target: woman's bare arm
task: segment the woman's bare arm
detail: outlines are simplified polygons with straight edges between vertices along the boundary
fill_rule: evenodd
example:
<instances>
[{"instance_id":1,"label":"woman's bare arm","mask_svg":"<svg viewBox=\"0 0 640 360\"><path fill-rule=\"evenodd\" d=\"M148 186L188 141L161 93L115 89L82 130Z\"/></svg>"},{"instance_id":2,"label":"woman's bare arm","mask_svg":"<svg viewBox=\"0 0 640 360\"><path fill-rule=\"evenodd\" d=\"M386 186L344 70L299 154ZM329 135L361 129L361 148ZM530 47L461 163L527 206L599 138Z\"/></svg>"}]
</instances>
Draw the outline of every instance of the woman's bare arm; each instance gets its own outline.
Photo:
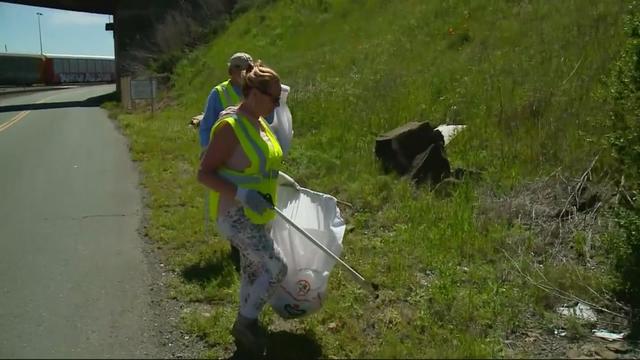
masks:
<instances>
[{"instance_id":1,"label":"woman's bare arm","mask_svg":"<svg viewBox=\"0 0 640 360\"><path fill-rule=\"evenodd\" d=\"M216 139L210 143L201 161L200 167L197 178L199 182L223 195L233 198L237 190L235 185L221 177L217 173L218 169L222 167L232 155L235 149L239 144L238 140L231 126L226 121L218 126L215 130L213 139Z\"/></svg>"}]
</instances>

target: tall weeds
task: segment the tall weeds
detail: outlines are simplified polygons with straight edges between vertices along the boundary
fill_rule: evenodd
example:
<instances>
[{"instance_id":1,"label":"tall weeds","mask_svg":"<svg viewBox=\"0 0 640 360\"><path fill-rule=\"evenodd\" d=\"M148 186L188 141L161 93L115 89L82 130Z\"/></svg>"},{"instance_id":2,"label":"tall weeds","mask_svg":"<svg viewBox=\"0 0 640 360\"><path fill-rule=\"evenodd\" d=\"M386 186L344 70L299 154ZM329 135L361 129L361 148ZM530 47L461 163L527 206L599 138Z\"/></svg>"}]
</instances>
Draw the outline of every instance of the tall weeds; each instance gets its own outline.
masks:
<instances>
[{"instance_id":1,"label":"tall weeds","mask_svg":"<svg viewBox=\"0 0 640 360\"><path fill-rule=\"evenodd\" d=\"M376 302L358 290L338 268L331 276L329 295L322 311L303 321L283 325L267 310L264 321L311 336L327 357L479 357L517 356L504 339L515 340L530 324L547 329L545 321L563 299L546 291L553 287L585 297L608 285L599 268L590 267L601 237L584 229L558 237L554 232L561 220L556 215L574 190L563 181L567 174L580 175L604 146L606 107L591 95L604 85L602 80L623 45L622 20L627 1L607 0L586 4L583 0L548 1L300 0L261 1L259 6L235 18L212 42L184 56L175 67L173 95L177 103L152 117L141 115L122 115L123 129L131 135L133 156L143 162L145 188L151 189L148 236L170 248L171 265L178 273L216 263L229 250L224 241L205 241L202 226L202 187L194 181L199 152L196 133L186 127L187 120L200 112L212 86L227 78L225 62L235 51L245 51L275 68L292 90L288 102L293 114L295 135L283 169L305 187L328 193L354 205L342 211L349 225L343 257L359 271L381 283L383 291ZM415 186L405 179L383 173L372 152L376 136L413 119L468 126L448 147L448 156L454 166L479 169L484 174L480 181L465 180L444 194ZM231 339L226 335L236 307L237 281L226 271L221 279L212 275L197 282L179 278L176 295L212 309L207 317L193 313L194 331L206 334L215 357L227 357ZM545 206L541 214L529 193L539 189ZM552 188L543 188L552 173L556 180ZM575 247L582 253L578 256L563 256ZM517 190L526 190L518 200L513 197ZM524 274L541 286L535 288Z\"/></svg>"}]
</instances>

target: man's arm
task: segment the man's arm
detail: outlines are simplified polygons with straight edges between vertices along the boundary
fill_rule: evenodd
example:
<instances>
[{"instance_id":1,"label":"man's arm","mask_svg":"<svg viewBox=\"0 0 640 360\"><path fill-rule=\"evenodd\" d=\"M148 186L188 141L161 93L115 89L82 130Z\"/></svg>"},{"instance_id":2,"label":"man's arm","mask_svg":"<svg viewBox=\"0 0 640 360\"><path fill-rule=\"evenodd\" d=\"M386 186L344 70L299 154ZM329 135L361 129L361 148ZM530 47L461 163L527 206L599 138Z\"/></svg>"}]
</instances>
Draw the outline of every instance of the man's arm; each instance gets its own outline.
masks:
<instances>
[{"instance_id":1,"label":"man's arm","mask_svg":"<svg viewBox=\"0 0 640 360\"><path fill-rule=\"evenodd\" d=\"M218 117L218 114L223 110L220 98L218 93L214 88L209 94L205 108L203 119L200 123L199 132L200 142L201 148L206 148L209 143L211 129Z\"/></svg>"}]
</instances>

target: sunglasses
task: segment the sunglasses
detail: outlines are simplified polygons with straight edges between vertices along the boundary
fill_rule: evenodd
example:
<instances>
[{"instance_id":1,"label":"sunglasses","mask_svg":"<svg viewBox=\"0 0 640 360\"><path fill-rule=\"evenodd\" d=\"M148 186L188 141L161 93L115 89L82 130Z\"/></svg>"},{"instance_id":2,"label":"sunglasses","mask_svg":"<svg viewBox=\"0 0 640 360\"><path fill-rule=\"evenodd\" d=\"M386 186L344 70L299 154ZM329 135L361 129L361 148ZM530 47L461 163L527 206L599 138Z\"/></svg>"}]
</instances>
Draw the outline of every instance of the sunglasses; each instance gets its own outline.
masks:
<instances>
[{"instance_id":1,"label":"sunglasses","mask_svg":"<svg viewBox=\"0 0 640 360\"><path fill-rule=\"evenodd\" d=\"M275 96L266 91L261 89L257 87L255 87L259 92L271 98L272 101L275 107L278 107L280 104L280 96Z\"/></svg>"}]
</instances>

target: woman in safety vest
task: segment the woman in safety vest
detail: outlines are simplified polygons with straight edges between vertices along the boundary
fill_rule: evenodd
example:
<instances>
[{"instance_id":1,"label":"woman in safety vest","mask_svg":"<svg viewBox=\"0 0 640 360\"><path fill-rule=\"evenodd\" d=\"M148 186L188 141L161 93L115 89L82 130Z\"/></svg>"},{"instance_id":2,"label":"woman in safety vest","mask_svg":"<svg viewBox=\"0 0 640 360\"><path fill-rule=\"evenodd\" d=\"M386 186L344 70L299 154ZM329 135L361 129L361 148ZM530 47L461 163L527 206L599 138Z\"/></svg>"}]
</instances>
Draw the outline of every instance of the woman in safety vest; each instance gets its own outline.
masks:
<instances>
[{"instance_id":1,"label":"woman in safety vest","mask_svg":"<svg viewBox=\"0 0 640 360\"><path fill-rule=\"evenodd\" d=\"M280 77L271 69L258 62L242 73L242 92L244 98L237 107L226 109L212 128L210 142L202 160L198 174L198 180L210 189L209 209L212 219L217 219L218 231L241 251L241 264L240 309L232 330L237 346L263 353L266 343L266 331L258 324L258 317L263 307L287 273L287 266L278 248L266 229L266 224L276 216L271 204L276 204L277 179L282 157L282 151L277 139L263 117L271 113L279 105L281 90Z\"/></svg>"}]
</instances>

